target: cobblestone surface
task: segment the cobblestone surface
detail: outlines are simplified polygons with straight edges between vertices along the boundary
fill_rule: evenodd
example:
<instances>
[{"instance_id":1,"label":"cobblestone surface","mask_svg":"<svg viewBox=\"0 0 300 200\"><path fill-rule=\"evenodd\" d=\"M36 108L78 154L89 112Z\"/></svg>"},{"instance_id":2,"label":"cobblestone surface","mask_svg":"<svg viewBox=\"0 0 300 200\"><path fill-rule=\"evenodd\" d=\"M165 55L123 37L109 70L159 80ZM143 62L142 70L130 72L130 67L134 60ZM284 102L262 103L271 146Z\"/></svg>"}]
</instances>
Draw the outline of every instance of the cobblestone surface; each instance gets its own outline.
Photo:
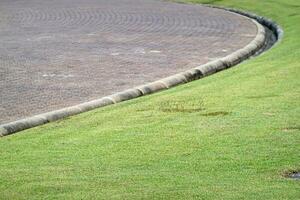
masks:
<instances>
[{"instance_id":1,"label":"cobblestone surface","mask_svg":"<svg viewBox=\"0 0 300 200\"><path fill-rule=\"evenodd\" d=\"M200 65L219 57L223 57L248 44L256 35L256 26L248 19L223 10L191 5L180 4L151 0L7 0L0 0L0 124L95 99L142 84L153 81Z\"/></svg>"}]
</instances>

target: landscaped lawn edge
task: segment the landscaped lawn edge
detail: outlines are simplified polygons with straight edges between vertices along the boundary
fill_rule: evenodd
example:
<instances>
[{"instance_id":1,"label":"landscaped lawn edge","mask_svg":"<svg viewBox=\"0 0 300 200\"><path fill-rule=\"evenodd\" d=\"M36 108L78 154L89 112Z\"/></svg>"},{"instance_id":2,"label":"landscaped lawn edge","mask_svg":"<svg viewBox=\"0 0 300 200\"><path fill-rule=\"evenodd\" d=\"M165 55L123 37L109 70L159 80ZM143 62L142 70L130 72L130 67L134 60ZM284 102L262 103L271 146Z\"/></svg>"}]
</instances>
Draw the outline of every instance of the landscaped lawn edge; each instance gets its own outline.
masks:
<instances>
[{"instance_id":1,"label":"landscaped lawn edge","mask_svg":"<svg viewBox=\"0 0 300 200\"><path fill-rule=\"evenodd\" d=\"M233 66L236 65L254 55L265 46L266 34L264 26L270 29L275 34L277 41L282 37L283 33L282 29L275 23L271 20L258 16L254 14L234 9L210 6L214 8L224 9L231 12L237 13L246 17L252 18L257 27L257 35L248 45L227 56L200 66L190 70L170 76L166 78L147 84L130 89L108 96L95 100L87 102L81 104L42 114L16 121L1 125L0 126L0 136L5 136L27 129L61 119L97 108L116 103L132 99L166 89L185 83L202 78Z\"/></svg>"}]
</instances>

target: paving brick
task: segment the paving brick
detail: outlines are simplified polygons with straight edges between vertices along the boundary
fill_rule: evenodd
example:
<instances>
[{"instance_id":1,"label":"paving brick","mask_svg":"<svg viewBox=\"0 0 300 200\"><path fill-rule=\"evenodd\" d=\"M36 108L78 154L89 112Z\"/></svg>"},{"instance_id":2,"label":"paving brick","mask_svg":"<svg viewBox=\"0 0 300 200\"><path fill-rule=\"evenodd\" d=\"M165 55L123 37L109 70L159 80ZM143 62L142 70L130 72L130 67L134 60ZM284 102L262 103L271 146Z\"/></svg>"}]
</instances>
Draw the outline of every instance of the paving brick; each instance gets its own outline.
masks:
<instances>
[{"instance_id":1,"label":"paving brick","mask_svg":"<svg viewBox=\"0 0 300 200\"><path fill-rule=\"evenodd\" d=\"M105 96L191 69L214 59L226 56L247 45L256 35L256 26L251 20L223 10L199 6L171 3L163 1L145 0L77 0L22 0L18 1L2 0L0 6L0 124L81 103ZM166 88L161 82L139 90L144 93L151 93L153 87ZM119 98L128 98L122 94Z\"/></svg>"}]
</instances>

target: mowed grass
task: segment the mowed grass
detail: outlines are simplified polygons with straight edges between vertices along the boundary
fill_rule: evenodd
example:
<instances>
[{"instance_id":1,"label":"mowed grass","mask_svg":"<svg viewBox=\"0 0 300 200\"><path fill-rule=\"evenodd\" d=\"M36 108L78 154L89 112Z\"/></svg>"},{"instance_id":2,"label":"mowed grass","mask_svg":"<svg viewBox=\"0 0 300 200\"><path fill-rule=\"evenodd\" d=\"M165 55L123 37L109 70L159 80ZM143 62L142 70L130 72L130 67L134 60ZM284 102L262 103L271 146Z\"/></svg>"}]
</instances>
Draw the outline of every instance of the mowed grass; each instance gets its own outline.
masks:
<instances>
[{"instance_id":1,"label":"mowed grass","mask_svg":"<svg viewBox=\"0 0 300 200\"><path fill-rule=\"evenodd\" d=\"M244 0L198 1L194 2L208 2L248 10L273 19L283 27L285 34L280 44L264 54L238 66L203 79L156 94L96 110L0 139L0 199L160 199L300 199L300 180L293 180L285 177L289 172L300 170L300 25L300 0Z\"/></svg>"}]
</instances>

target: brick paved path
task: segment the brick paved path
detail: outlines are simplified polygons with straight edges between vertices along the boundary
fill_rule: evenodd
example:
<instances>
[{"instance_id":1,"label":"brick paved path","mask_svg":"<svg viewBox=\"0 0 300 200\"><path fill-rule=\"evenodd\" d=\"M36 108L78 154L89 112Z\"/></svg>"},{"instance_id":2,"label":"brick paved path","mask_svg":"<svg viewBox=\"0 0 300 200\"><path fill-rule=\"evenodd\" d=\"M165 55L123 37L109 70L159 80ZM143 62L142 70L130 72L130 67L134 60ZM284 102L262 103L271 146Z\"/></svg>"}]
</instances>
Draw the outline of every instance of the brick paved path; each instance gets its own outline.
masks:
<instances>
[{"instance_id":1,"label":"brick paved path","mask_svg":"<svg viewBox=\"0 0 300 200\"><path fill-rule=\"evenodd\" d=\"M217 9L152 0L6 0L0 0L0 124L12 121L37 114L95 99L142 84L149 82L189 69L218 57L223 57L244 46L252 40L256 33L256 27L251 21L240 16Z\"/></svg>"}]
</instances>

